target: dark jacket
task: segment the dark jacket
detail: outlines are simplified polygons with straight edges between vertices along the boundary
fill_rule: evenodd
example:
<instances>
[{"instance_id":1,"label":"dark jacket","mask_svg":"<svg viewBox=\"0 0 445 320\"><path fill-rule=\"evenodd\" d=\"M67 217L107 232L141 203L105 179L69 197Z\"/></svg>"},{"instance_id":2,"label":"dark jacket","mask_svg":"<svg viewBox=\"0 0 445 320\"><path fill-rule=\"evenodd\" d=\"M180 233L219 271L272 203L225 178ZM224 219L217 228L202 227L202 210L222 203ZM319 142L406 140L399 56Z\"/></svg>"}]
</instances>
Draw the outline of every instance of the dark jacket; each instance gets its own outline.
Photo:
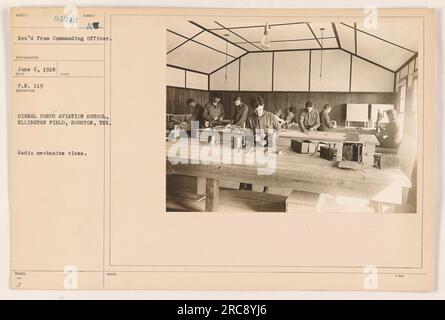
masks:
<instances>
[{"instance_id":1,"label":"dark jacket","mask_svg":"<svg viewBox=\"0 0 445 320\"><path fill-rule=\"evenodd\" d=\"M225 113L222 104L218 103L216 106L209 102L204 105L203 116L204 120L210 121L212 120L216 117L223 117L224 119Z\"/></svg>"},{"instance_id":2,"label":"dark jacket","mask_svg":"<svg viewBox=\"0 0 445 320\"><path fill-rule=\"evenodd\" d=\"M238 106L235 106L235 110L232 117L232 124L238 126L242 127L244 126L248 116L249 111L249 107L246 104L242 103Z\"/></svg>"},{"instance_id":3,"label":"dark jacket","mask_svg":"<svg viewBox=\"0 0 445 320\"><path fill-rule=\"evenodd\" d=\"M246 122L246 128L249 128L255 131L256 130L263 129L261 130L275 129L277 134L278 135L279 135L281 127L275 115L269 112L265 111L263 113L260 118L256 113L253 112L248 118Z\"/></svg>"},{"instance_id":4,"label":"dark jacket","mask_svg":"<svg viewBox=\"0 0 445 320\"><path fill-rule=\"evenodd\" d=\"M199 122L199 126L200 128L204 126L203 113L203 107L198 103L197 103L194 108L192 114L191 119L190 117L190 122L193 121L197 121Z\"/></svg>"},{"instance_id":5,"label":"dark jacket","mask_svg":"<svg viewBox=\"0 0 445 320\"><path fill-rule=\"evenodd\" d=\"M401 130L399 122L396 120L393 121L389 122L386 126L382 131L380 137L379 135L378 139L380 143L380 147L387 148L391 148L398 149L402 140Z\"/></svg>"},{"instance_id":6,"label":"dark jacket","mask_svg":"<svg viewBox=\"0 0 445 320\"><path fill-rule=\"evenodd\" d=\"M322 131L327 129L329 128L333 128L333 124L331 122L329 114L324 110L322 110L319 115L320 119L320 125L318 129L318 130Z\"/></svg>"},{"instance_id":7,"label":"dark jacket","mask_svg":"<svg viewBox=\"0 0 445 320\"><path fill-rule=\"evenodd\" d=\"M309 112L305 109L304 109L300 112L299 119L299 126L302 131L311 129L312 128L316 130L320 125L320 121L318 112L315 108L310 112Z\"/></svg>"}]
</instances>

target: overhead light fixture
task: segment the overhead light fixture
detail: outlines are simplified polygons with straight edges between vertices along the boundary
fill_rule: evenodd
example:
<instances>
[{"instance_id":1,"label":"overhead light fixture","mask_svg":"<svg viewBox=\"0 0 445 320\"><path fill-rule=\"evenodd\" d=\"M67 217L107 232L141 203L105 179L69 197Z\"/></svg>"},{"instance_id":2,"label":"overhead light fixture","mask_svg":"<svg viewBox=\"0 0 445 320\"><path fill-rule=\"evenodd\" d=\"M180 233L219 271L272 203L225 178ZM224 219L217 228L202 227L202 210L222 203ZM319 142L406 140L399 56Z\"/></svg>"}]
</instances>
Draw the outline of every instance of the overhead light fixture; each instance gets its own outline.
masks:
<instances>
[{"instance_id":1,"label":"overhead light fixture","mask_svg":"<svg viewBox=\"0 0 445 320\"><path fill-rule=\"evenodd\" d=\"M226 38L225 55L225 68L224 83L227 84L228 82L228 39L230 35L228 34L224 34L225 40Z\"/></svg>"},{"instance_id":2,"label":"overhead light fixture","mask_svg":"<svg viewBox=\"0 0 445 320\"><path fill-rule=\"evenodd\" d=\"M323 67L323 59L324 37L324 32L325 28L323 27L320 28L321 38L321 46L320 63L320 72L319 76L320 78L322 77Z\"/></svg>"},{"instance_id":3,"label":"overhead light fixture","mask_svg":"<svg viewBox=\"0 0 445 320\"><path fill-rule=\"evenodd\" d=\"M271 45L269 37L269 31L270 27L268 24L268 22L266 22L266 24L264 28L264 31L262 39L260 44L261 48L266 49L266 50L271 48Z\"/></svg>"}]
</instances>

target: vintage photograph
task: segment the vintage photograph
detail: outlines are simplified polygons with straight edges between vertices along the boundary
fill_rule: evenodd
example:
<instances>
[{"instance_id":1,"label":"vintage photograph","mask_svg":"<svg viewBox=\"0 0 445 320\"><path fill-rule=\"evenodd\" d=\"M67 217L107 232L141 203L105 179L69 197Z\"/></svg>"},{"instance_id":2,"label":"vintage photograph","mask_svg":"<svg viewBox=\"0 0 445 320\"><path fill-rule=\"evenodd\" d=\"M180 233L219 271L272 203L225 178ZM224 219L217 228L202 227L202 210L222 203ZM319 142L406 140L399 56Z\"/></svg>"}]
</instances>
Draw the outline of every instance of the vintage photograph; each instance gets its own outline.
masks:
<instances>
[{"instance_id":1,"label":"vintage photograph","mask_svg":"<svg viewBox=\"0 0 445 320\"><path fill-rule=\"evenodd\" d=\"M417 23L365 21L342 23L336 22L284 21L233 22L221 20L217 21L182 21L168 26L166 32L166 80L166 128L167 150L166 181L166 210L170 212L185 211L331 213L416 213L417 95L419 28Z\"/></svg>"},{"instance_id":2,"label":"vintage photograph","mask_svg":"<svg viewBox=\"0 0 445 320\"><path fill-rule=\"evenodd\" d=\"M347 291L434 291L436 284L440 201L440 98L440 62L437 56L437 11L432 8L279 9L197 8L18 7L11 9L9 38L10 140L8 144L10 229L8 269L11 290L109 290L211 292L248 292Z\"/></svg>"}]
</instances>

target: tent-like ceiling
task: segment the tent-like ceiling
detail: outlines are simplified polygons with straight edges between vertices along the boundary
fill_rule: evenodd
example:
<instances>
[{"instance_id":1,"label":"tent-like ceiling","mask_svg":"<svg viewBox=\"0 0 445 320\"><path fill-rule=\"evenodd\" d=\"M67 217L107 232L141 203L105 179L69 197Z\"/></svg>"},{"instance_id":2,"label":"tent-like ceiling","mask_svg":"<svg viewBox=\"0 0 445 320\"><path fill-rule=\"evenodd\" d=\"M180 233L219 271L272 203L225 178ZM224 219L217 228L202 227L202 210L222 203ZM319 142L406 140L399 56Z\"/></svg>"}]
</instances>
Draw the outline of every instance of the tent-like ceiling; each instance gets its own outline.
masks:
<instances>
[{"instance_id":1,"label":"tent-like ceiling","mask_svg":"<svg viewBox=\"0 0 445 320\"><path fill-rule=\"evenodd\" d=\"M268 37L271 45L269 49L264 49L261 43L266 23L243 23L215 21L211 22L191 21L186 21L168 26L167 31L167 65L206 74L211 74L222 67L248 53L257 52L332 49L340 49L360 58L392 72L396 72L404 63L418 53L418 24L406 22L391 22L379 23L377 29L366 28L362 23L323 23L301 22L269 22Z\"/></svg>"}]
</instances>

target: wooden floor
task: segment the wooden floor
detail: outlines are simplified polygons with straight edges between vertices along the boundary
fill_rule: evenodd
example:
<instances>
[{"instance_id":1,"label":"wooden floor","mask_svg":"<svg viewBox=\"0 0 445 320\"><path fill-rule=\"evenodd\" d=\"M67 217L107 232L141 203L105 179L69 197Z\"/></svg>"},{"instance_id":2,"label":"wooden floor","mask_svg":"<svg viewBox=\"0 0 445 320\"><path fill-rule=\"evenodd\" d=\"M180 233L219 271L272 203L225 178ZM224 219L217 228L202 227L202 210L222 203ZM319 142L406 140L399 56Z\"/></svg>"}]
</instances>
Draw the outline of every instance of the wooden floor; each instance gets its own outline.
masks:
<instances>
[{"instance_id":1,"label":"wooden floor","mask_svg":"<svg viewBox=\"0 0 445 320\"><path fill-rule=\"evenodd\" d=\"M286 212L285 201L292 191L291 189L281 188L269 188L269 193L262 193L264 187L258 185L253 187L254 192L242 190L238 190L239 183L227 181L221 181L220 194L220 201L219 212ZM195 177L191 177L171 175L167 177L167 188L166 211L171 212L205 212L205 194L197 194L196 189L197 181ZM368 201L362 199L343 197L334 197L327 195L326 200L320 212L321 213L372 213L375 211ZM292 212L297 213L308 212L307 208L303 206L301 210L293 208ZM405 208L401 208L405 212L409 212Z\"/></svg>"},{"instance_id":2,"label":"wooden floor","mask_svg":"<svg viewBox=\"0 0 445 320\"><path fill-rule=\"evenodd\" d=\"M285 212L285 205L286 197L268 194L264 194L260 197L258 197L256 192L241 190L237 190L225 188L220 188L220 204L218 210L220 212ZM198 200L192 199L194 198L179 197L175 195L169 195L167 198L167 211L177 211L200 212L205 212L205 198Z\"/></svg>"}]
</instances>

